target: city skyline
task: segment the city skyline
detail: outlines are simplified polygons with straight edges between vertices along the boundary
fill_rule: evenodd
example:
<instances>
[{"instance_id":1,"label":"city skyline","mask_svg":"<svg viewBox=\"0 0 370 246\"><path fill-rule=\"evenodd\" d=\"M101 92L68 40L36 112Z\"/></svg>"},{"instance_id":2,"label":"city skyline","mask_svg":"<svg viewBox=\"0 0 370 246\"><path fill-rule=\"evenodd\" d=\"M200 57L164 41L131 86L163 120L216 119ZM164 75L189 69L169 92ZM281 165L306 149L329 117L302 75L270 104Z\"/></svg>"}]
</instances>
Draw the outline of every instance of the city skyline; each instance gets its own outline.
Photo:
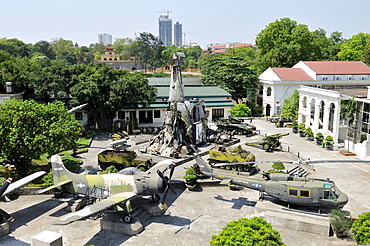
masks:
<instances>
[{"instance_id":1,"label":"city skyline","mask_svg":"<svg viewBox=\"0 0 370 246\"><path fill-rule=\"evenodd\" d=\"M335 2L314 0L309 2L298 3L292 0L275 1L269 0L261 1L257 5L252 2L239 0L227 4L223 1L198 1L190 0L183 4L179 4L172 1L144 1L139 4L131 4L130 2L113 0L104 5L97 1L74 1L68 0L59 2L40 0L31 3L25 0L3 0L2 5L2 14L0 18L0 38L16 38L26 43L35 43L42 40L50 41L61 38L77 42L80 46L93 44L98 42L97 38L99 33L110 33L114 39L128 37L133 39L142 32L148 32L158 37L158 18L170 10L170 17L174 23L178 21L184 25L182 32L186 34L186 40L182 40L183 43L193 42L198 44L203 48L212 43L239 42L254 44L256 36L270 23L282 18L288 17L300 24L306 24L311 31L321 28L326 31L328 36L335 31L342 32L342 36L347 39L360 32L370 33L370 17L365 10L370 8L370 1L354 0L349 4L343 0L339 0Z\"/></svg>"}]
</instances>

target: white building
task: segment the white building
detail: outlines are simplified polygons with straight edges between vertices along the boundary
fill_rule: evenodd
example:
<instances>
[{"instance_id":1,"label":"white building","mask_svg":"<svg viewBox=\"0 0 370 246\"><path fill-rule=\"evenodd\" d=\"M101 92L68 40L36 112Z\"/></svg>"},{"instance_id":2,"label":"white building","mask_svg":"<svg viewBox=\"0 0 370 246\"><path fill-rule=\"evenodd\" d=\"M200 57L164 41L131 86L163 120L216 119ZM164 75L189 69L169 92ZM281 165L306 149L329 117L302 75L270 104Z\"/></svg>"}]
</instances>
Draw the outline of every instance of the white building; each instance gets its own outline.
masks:
<instances>
[{"instance_id":1,"label":"white building","mask_svg":"<svg viewBox=\"0 0 370 246\"><path fill-rule=\"evenodd\" d=\"M264 106L266 116L279 116L285 99L289 97L295 90L300 88L300 85L305 85L321 87L324 85L366 85L370 84L370 68L362 62L358 61L300 61L291 68L269 68L262 73L259 77L261 86L257 100L259 104Z\"/></svg>"},{"instance_id":2,"label":"white building","mask_svg":"<svg viewBox=\"0 0 370 246\"><path fill-rule=\"evenodd\" d=\"M112 35L105 33L101 34L99 34L98 37L98 42L99 44L103 44L104 46L111 45L113 44L112 39Z\"/></svg>"}]
</instances>

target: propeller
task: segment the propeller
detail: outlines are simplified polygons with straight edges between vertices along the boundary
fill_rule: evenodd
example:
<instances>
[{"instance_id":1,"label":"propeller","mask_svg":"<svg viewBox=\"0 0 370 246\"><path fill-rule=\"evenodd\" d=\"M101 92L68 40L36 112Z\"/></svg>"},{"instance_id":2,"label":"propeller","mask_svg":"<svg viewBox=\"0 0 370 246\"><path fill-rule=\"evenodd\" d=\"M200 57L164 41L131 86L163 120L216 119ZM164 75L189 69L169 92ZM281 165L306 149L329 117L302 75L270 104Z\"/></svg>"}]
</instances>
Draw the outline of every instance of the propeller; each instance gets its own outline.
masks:
<instances>
[{"instance_id":1,"label":"propeller","mask_svg":"<svg viewBox=\"0 0 370 246\"><path fill-rule=\"evenodd\" d=\"M0 222L2 222L2 217L6 219L11 222L15 221L14 220L14 218L9 214L5 211L1 209L0 210L0 218L1 218Z\"/></svg>"},{"instance_id":2,"label":"propeller","mask_svg":"<svg viewBox=\"0 0 370 246\"><path fill-rule=\"evenodd\" d=\"M0 196L1 198L8 187L11 183L12 182L12 178L8 178L1 187L0 190Z\"/></svg>"},{"instance_id":3,"label":"propeller","mask_svg":"<svg viewBox=\"0 0 370 246\"><path fill-rule=\"evenodd\" d=\"M164 193L162 205L165 201L168 193L168 190L171 190L177 197L177 194L173 187L171 186L170 181L173 175L175 168L175 166L174 161L170 166L170 174L169 178L163 174L160 170L157 170L157 172L160 177L164 182L166 187Z\"/></svg>"},{"instance_id":4,"label":"propeller","mask_svg":"<svg viewBox=\"0 0 370 246\"><path fill-rule=\"evenodd\" d=\"M5 210L0 209L0 224L3 220L3 218L7 219L7 220L12 222L13 220L14 222L14 218L11 215L4 211ZM12 178L8 178L1 187L0 190L0 196L1 198L11 183L12 182Z\"/></svg>"}]
</instances>

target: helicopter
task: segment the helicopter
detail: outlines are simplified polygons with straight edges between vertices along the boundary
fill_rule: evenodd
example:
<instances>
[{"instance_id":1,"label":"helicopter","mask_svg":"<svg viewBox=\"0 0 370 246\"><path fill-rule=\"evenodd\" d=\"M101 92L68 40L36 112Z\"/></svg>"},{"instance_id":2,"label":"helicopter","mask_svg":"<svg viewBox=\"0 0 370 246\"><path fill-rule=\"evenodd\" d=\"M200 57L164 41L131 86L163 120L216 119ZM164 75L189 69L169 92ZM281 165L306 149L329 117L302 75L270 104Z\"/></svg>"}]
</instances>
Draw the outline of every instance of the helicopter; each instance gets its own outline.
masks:
<instances>
[{"instance_id":1,"label":"helicopter","mask_svg":"<svg viewBox=\"0 0 370 246\"><path fill-rule=\"evenodd\" d=\"M237 174L239 173L220 169L212 169L210 165L205 162L201 157L197 156L196 161L200 169L205 176L222 180L221 184L228 184L237 185L260 191L260 197L261 199L264 192L272 197L289 204L313 207L342 208L348 203L348 197L345 193L340 191L333 181L329 179L316 179L304 177L295 177L288 174L280 173L263 173L264 179L251 178L247 176Z\"/></svg>"},{"instance_id":2,"label":"helicopter","mask_svg":"<svg viewBox=\"0 0 370 246\"><path fill-rule=\"evenodd\" d=\"M53 224L67 224L103 211L110 209L114 211L125 211L122 220L127 223L131 223L133 219L131 213L133 211L130 201L133 197L152 195L152 203L158 203L160 199L158 193L164 193L162 202L165 208L166 206L164 203L169 189L177 196L176 192L170 183L176 163L170 159L159 162L147 171L143 172L133 167L126 168L116 173L96 175L87 175L73 173L67 170L62 161L60 155L53 155L51 158L54 185L36 192L40 194L61 186L64 192L76 195L83 193L84 197L76 212L67 215ZM170 170L169 178L163 174L166 170ZM95 201L99 199L99 201L90 205L90 198Z\"/></svg>"}]
</instances>

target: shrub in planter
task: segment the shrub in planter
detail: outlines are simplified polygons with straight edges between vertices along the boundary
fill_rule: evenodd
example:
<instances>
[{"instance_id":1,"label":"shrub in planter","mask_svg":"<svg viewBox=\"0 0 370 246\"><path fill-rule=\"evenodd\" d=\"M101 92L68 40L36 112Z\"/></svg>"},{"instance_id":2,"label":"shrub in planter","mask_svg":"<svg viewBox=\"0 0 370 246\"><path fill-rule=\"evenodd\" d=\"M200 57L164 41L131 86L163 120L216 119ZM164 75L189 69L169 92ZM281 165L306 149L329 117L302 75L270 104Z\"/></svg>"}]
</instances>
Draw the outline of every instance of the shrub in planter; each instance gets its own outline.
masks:
<instances>
[{"instance_id":1,"label":"shrub in planter","mask_svg":"<svg viewBox=\"0 0 370 246\"><path fill-rule=\"evenodd\" d=\"M329 135L329 136L326 137L323 144L323 147L327 147L328 149L332 147L333 143L333 137Z\"/></svg>"},{"instance_id":2,"label":"shrub in planter","mask_svg":"<svg viewBox=\"0 0 370 246\"><path fill-rule=\"evenodd\" d=\"M365 212L358 216L360 218L354 222L352 228L353 236L359 245L368 244L370 244L370 212Z\"/></svg>"},{"instance_id":3,"label":"shrub in planter","mask_svg":"<svg viewBox=\"0 0 370 246\"><path fill-rule=\"evenodd\" d=\"M316 141L317 144L320 145L321 145L324 139L324 137L322 133L318 132L315 137Z\"/></svg>"},{"instance_id":4,"label":"shrub in planter","mask_svg":"<svg viewBox=\"0 0 370 246\"><path fill-rule=\"evenodd\" d=\"M292 130L294 133L298 133L298 122L297 121L293 121L292 124Z\"/></svg>"},{"instance_id":5,"label":"shrub in planter","mask_svg":"<svg viewBox=\"0 0 370 246\"><path fill-rule=\"evenodd\" d=\"M186 171L186 175L182 177L185 179L185 184L188 186L195 186L197 184L197 180L198 178L193 168L188 168Z\"/></svg>"},{"instance_id":6,"label":"shrub in planter","mask_svg":"<svg viewBox=\"0 0 370 246\"><path fill-rule=\"evenodd\" d=\"M314 137L314 133L313 133L311 128L309 127L308 127L305 132L305 134L308 140L313 141Z\"/></svg>"},{"instance_id":7,"label":"shrub in planter","mask_svg":"<svg viewBox=\"0 0 370 246\"><path fill-rule=\"evenodd\" d=\"M302 122L300 125L299 123L298 130L298 131L301 137L304 137L306 135L304 134L306 129L304 124Z\"/></svg>"},{"instance_id":8,"label":"shrub in planter","mask_svg":"<svg viewBox=\"0 0 370 246\"><path fill-rule=\"evenodd\" d=\"M348 212L343 212L339 209L332 209L329 215L330 217L330 223L332 226L334 231L338 238L339 237L347 237L352 226L352 219L348 217L350 213Z\"/></svg>"}]
</instances>

